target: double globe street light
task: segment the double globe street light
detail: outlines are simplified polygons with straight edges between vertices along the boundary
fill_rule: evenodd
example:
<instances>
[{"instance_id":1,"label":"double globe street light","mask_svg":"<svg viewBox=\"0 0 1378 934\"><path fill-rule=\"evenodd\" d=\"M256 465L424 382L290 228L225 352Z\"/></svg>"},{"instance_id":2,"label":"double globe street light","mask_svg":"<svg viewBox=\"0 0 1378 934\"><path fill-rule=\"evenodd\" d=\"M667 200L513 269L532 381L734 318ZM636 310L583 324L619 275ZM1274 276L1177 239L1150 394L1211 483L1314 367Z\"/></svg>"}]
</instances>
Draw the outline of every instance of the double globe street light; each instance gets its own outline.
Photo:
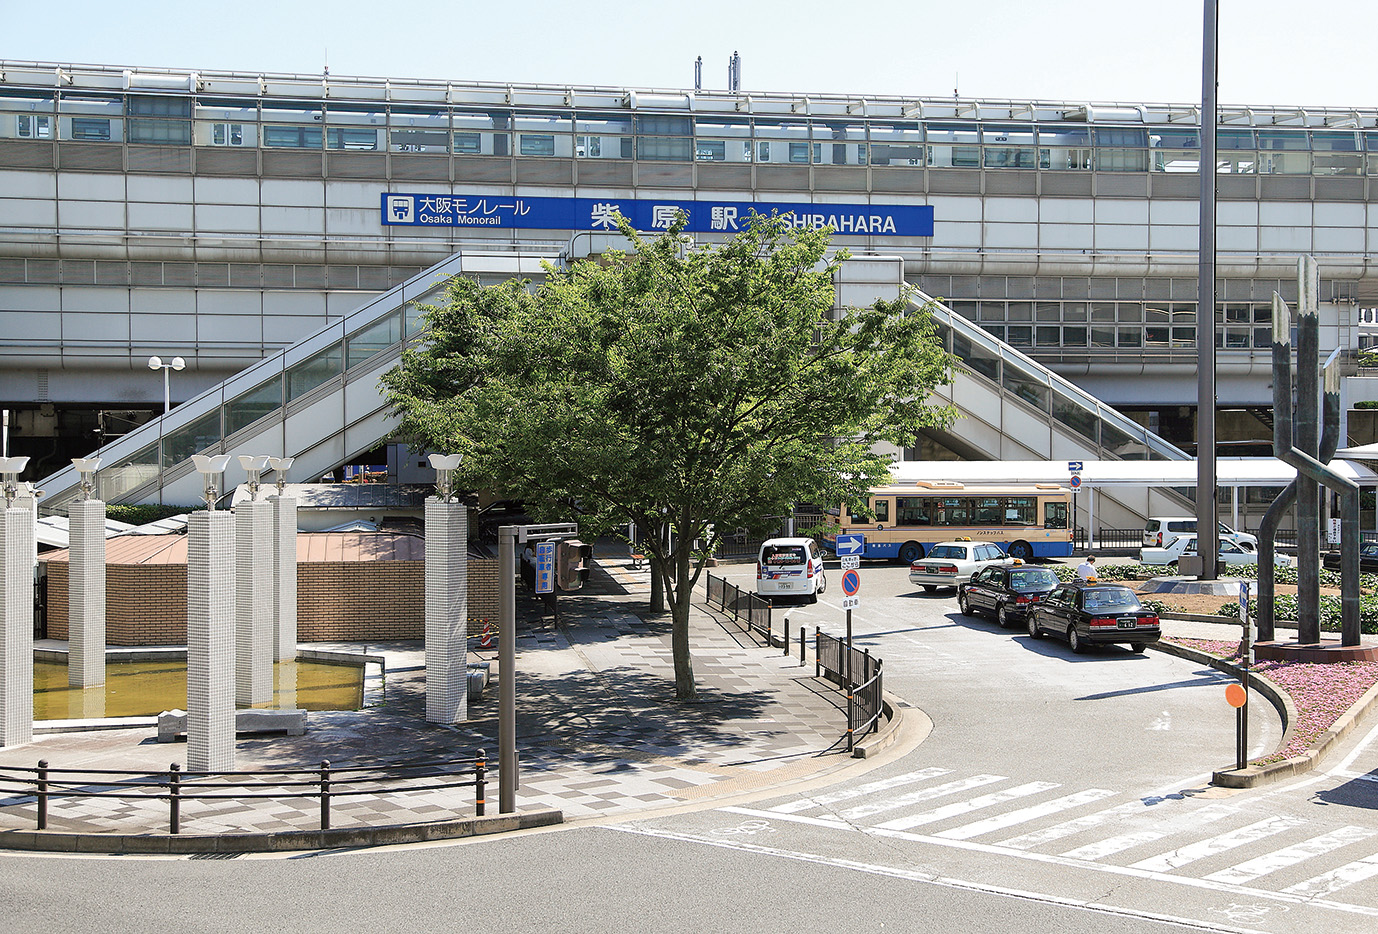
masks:
<instances>
[{"instance_id":1,"label":"double globe street light","mask_svg":"<svg viewBox=\"0 0 1378 934\"><path fill-rule=\"evenodd\" d=\"M165 364L160 356L154 355L149 358L148 363L149 368L153 370L162 370L164 379L164 416L170 409L170 385L169 370L181 371L186 365L184 358L180 356L175 356Z\"/></svg>"}]
</instances>

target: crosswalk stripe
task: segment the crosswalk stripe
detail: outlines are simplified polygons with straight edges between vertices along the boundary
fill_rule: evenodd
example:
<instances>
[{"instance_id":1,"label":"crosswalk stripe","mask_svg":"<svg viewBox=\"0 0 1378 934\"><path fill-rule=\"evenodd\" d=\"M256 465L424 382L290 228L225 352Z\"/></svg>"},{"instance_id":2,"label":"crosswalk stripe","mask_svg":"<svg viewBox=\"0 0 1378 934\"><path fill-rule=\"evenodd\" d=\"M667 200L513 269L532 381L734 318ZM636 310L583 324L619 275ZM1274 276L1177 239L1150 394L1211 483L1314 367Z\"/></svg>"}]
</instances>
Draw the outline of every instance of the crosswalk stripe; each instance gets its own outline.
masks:
<instances>
[{"instance_id":1,"label":"crosswalk stripe","mask_svg":"<svg viewBox=\"0 0 1378 934\"><path fill-rule=\"evenodd\" d=\"M1147 805L1142 801L1132 801L1046 828L1001 841L997 845L1020 849L1029 849L1089 830L1114 819L1142 811Z\"/></svg>"},{"instance_id":2,"label":"crosswalk stripe","mask_svg":"<svg viewBox=\"0 0 1378 934\"><path fill-rule=\"evenodd\" d=\"M1377 831L1349 825L1328 833L1206 876L1207 880L1243 885L1259 877L1301 862L1307 859L1374 836Z\"/></svg>"},{"instance_id":3,"label":"crosswalk stripe","mask_svg":"<svg viewBox=\"0 0 1378 934\"><path fill-rule=\"evenodd\" d=\"M877 825L880 829L893 830L906 830L913 827L936 822L976 810L997 805L1008 801L1057 788L1060 784L1045 782L1032 782L1015 788L993 793L907 817L894 820Z\"/></svg>"},{"instance_id":4,"label":"crosswalk stripe","mask_svg":"<svg viewBox=\"0 0 1378 934\"><path fill-rule=\"evenodd\" d=\"M1111 790L1090 789L1047 802L1017 810L938 833L936 836L952 839L969 839L1052 814L1089 804L1114 794Z\"/></svg>"},{"instance_id":5,"label":"crosswalk stripe","mask_svg":"<svg viewBox=\"0 0 1378 934\"><path fill-rule=\"evenodd\" d=\"M1028 849L1092 829L1104 823L1135 813L1146 814L1145 807L1162 803L1162 798L1127 803L1010 840L1002 841L999 845L1022 849ZM1163 829L1146 837L1137 834L1127 834L1110 838L1102 843L1089 845L1061 854L1075 858L1098 859L1143 842L1150 842L1168 834L1169 830ZM1177 811L1173 823L1189 820L1195 825L1213 822L1238 811L1237 807L1217 803L1187 814Z\"/></svg>"},{"instance_id":6,"label":"crosswalk stripe","mask_svg":"<svg viewBox=\"0 0 1378 934\"><path fill-rule=\"evenodd\" d=\"M1263 820L1223 835L1199 842L1131 864L1131 868L1157 872L1168 872L1194 861L1254 842L1304 823L1300 818L1280 816Z\"/></svg>"},{"instance_id":7,"label":"crosswalk stripe","mask_svg":"<svg viewBox=\"0 0 1378 934\"><path fill-rule=\"evenodd\" d=\"M1364 880L1378 874L1378 853L1281 890L1285 893L1300 895L1307 898L1322 898L1340 889Z\"/></svg>"},{"instance_id":8,"label":"crosswalk stripe","mask_svg":"<svg viewBox=\"0 0 1378 934\"><path fill-rule=\"evenodd\" d=\"M1096 861L1135 846L1153 842L1167 835L1168 831L1143 831L1115 836L1059 854L1064 857L1088 861Z\"/></svg>"},{"instance_id":9,"label":"crosswalk stripe","mask_svg":"<svg viewBox=\"0 0 1378 934\"><path fill-rule=\"evenodd\" d=\"M931 767L827 794L797 800L769 809L778 813L794 813L818 807L823 807L887 790L951 773L951 769Z\"/></svg>"},{"instance_id":10,"label":"crosswalk stripe","mask_svg":"<svg viewBox=\"0 0 1378 934\"><path fill-rule=\"evenodd\" d=\"M968 778L957 780L906 794L899 797L854 807L842 812L840 816L848 820L855 820L907 806L923 801L958 793L986 785L1007 780L1004 776L990 775L979 775Z\"/></svg>"}]
</instances>

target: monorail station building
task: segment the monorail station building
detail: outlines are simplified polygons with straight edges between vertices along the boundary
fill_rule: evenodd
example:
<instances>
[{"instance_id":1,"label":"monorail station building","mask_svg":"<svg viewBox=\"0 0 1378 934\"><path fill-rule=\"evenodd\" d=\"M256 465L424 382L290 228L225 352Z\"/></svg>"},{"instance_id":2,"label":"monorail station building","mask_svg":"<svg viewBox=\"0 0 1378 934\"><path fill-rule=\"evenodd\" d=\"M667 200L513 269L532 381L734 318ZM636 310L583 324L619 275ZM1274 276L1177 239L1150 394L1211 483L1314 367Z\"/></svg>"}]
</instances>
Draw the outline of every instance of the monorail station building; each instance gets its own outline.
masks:
<instances>
[{"instance_id":1,"label":"monorail station building","mask_svg":"<svg viewBox=\"0 0 1378 934\"><path fill-rule=\"evenodd\" d=\"M797 224L829 224L855 258L838 289L846 301L869 301L867 287L905 282L938 299L941 332L964 370L948 391L964 415L950 431L916 439L906 459L1187 458L1194 451L1198 340L1217 342L1220 453L1267 454L1271 449L1271 295L1297 302L1297 257L1310 253L1320 262L1322 353L1338 349L1347 365L1346 410L1367 399L1357 366L1367 308L1378 303L1378 110L1223 107L1217 141L1219 294L1213 316L1197 308L1200 116L1197 106L544 86L183 71L2 61L0 65L0 404L9 411L9 452L28 456L54 510L76 492L68 460L104 445L101 495L112 501L194 502L200 484L188 457L202 451L296 456L291 481L316 477L350 463L380 463L393 425L375 384L420 326L417 309L446 274L461 273L488 281L541 274L540 264L604 250L614 208L651 232L685 209L693 237L710 243L740 228L750 211L792 211ZM1363 411L1349 415L1347 444L1375 440ZM184 370L150 371L150 357L185 360ZM174 406L163 414L164 379Z\"/></svg>"}]
</instances>

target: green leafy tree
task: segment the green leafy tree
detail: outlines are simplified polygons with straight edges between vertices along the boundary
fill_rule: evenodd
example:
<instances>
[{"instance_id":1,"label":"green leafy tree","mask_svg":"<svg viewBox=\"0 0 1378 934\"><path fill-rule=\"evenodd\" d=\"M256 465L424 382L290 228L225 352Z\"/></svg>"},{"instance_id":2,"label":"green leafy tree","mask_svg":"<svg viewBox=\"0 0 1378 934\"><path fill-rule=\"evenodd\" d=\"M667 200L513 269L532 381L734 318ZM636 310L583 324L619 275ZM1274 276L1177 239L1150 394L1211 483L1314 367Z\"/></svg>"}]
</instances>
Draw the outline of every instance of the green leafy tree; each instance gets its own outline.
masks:
<instances>
[{"instance_id":1,"label":"green leafy tree","mask_svg":"<svg viewBox=\"0 0 1378 934\"><path fill-rule=\"evenodd\" d=\"M907 298L834 314L833 274L847 255L829 256L829 232L796 229L783 219L753 217L747 229L720 245L693 247L678 224L661 236L644 240L623 221L620 229L635 251L547 271L540 286L514 281L486 287L460 277L450 283L445 305L427 309L428 338L382 380L406 436L432 450L462 452L464 480L535 504L537 518L580 521L581 533L606 534L633 523L653 570L652 606L669 594L676 696L687 701L696 695L687 626L693 587L724 529L766 533L799 502L865 507L866 490L887 480L889 458L871 451L877 441L912 444L920 428L951 424L952 409L927 401L932 387L949 380L951 364L926 309L912 308Z\"/></svg>"}]
</instances>

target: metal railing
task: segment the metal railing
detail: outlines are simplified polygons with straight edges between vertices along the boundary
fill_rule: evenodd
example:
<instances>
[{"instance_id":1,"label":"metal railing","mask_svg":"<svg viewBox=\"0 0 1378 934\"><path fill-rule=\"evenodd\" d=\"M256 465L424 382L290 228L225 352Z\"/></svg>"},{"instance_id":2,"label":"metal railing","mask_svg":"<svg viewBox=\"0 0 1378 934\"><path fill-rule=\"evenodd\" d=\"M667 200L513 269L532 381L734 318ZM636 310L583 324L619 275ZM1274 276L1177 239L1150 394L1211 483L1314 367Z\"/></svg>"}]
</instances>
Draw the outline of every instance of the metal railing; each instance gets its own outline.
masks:
<instances>
[{"instance_id":1,"label":"metal railing","mask_svg":"<svg viewBox=\"0 0 1378 934\"><path fill-rule=\"evenodd\" d=\"M868 650L858 650L847 645L845 640L830 636L815 629L815 672L840 686L847 693L848 707L847 749L854 750L856 738L878 729L883 710L883 663L881 659L871 656Z\"/></svg>"},{"instance_id":2,"label":"metal railing","mask_svg":"<svg viewBox=\"0 0 1378 934\"><path fill-rule=\"evenodd\" d=\"M769 645L771 638L771 605L755 594L741 589L730 583L724 578L713 576L710 572L707 576L707 603L733 615L737 620L745 622L749 630L761 633Z\"/></svg>"},{"instance_id":3,"label":"metal railing","mask_svg":"<svg viewBox=\"0 0 1378 934\"><path fill-rule=\"evenodd\" d=\"M166 801L169 834L180 834L183 804L195 802L315 799L319 806L319 830L331 830L331 802L341 798L377 798L409 793L474 789L475 815L484 817L488 766L484 751L480 749L474 762L431 762L383 767L333 768L327 759L316 769L190 772L175 762L164 772L51 768L46 760L40 760L36 768L0 765L0 795L6 796L8 805L21 805L30 800L35 804L37 830L46 830L52 804L62 800L114 799L136 802Z\"/></svg>"}]
</instances>

